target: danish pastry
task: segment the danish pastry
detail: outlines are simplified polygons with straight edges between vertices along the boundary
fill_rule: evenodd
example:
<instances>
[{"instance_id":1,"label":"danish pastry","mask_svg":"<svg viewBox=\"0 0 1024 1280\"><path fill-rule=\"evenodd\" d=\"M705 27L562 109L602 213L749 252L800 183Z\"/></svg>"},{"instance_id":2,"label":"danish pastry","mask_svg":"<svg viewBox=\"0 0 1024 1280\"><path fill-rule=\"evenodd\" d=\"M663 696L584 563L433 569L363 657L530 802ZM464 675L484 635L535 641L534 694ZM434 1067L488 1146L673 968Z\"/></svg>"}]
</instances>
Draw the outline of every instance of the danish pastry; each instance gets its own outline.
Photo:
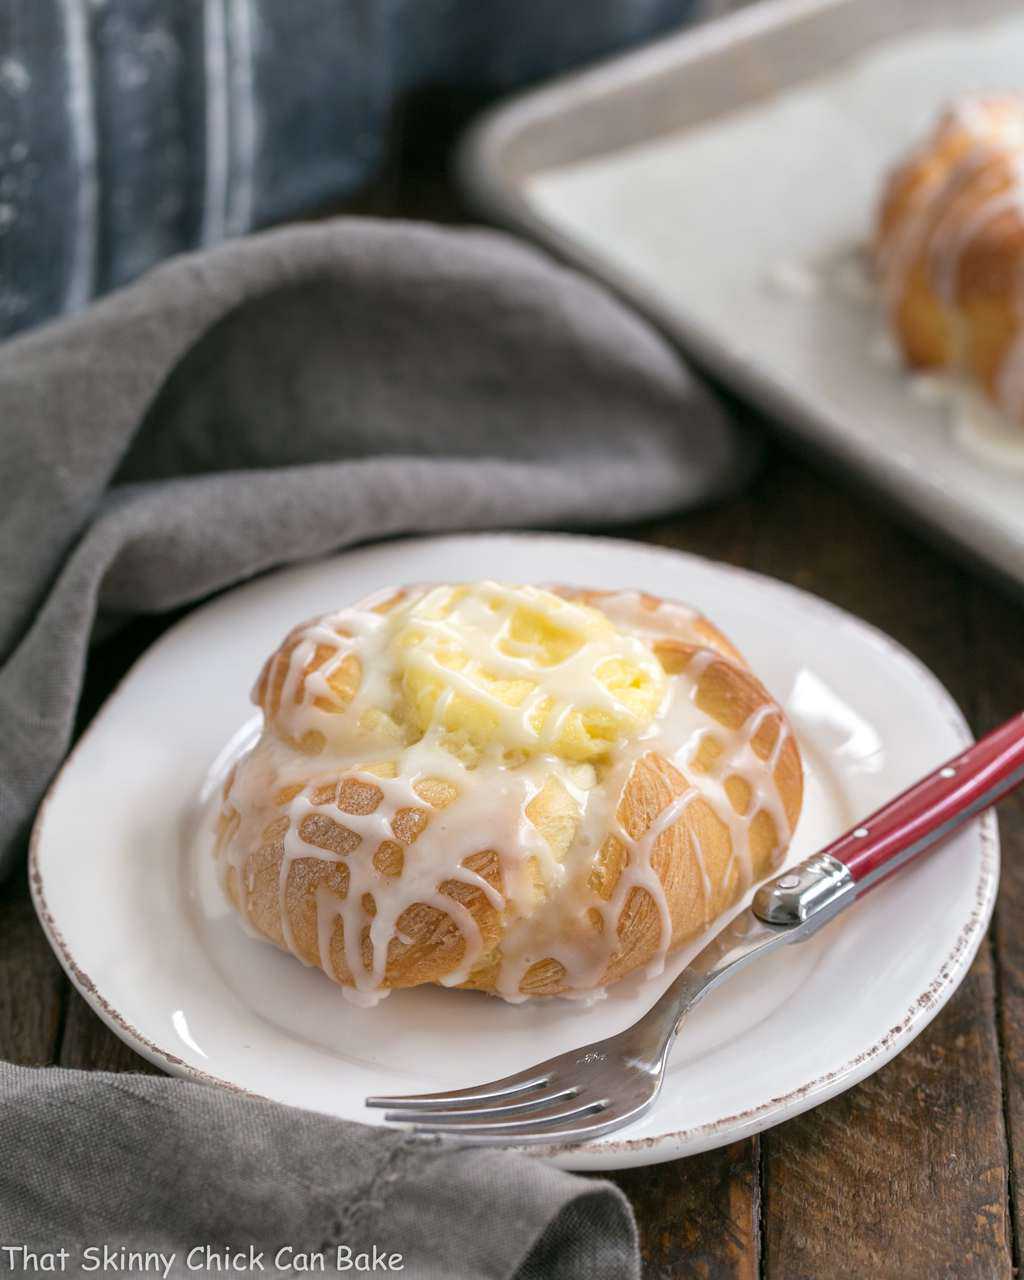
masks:
<instances>
[{"instance_id":1,"label":"danish pastry","mask_svg":"<svg viewBox=\"0 0 1024 1280\"><path fill-rule=\"evenodd\" d=\"M967 375L1009 419L1024 425L1024 94L967 98L946 111L927 140L890 176L880 204L874 239L874 256L881 281L891 328L908 365L921 370L940 370Z\"/></svg>"},{"instance_id":2,"label":"danish pastry","mask_svg":"<svg viewBox=\"0 0 1024 1280\"><path fill-rule=\"evenodd\" d=\"M252 931L328 974L356 1003L373 1004L389 990L429 983L483 990L507 999L592 993L642 966L655 973L668 952L707 927L781 860L801 810L803 781L800 754L784 715L725 637L695 611L649 594L481 583L392 589L294 629L266 662L252 695L265 717L261 737L227 778L214 849L226 896Z\"/></svg>"}]
</instances>

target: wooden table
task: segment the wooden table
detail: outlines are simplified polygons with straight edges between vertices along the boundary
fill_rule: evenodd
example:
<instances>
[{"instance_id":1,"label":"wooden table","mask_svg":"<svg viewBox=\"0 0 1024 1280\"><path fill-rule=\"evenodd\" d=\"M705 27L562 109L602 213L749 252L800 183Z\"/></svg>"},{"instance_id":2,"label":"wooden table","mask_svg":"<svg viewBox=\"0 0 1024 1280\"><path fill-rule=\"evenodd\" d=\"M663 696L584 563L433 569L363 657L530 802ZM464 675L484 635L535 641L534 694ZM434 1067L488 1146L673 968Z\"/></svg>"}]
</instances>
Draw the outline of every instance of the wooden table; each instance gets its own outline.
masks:
<instances>
[{"instance_id":1,"label":"wooden table","mask_svg":"<svg viewBox=\"0 0 1024 1280\"><path fill-rule=\"evenodd\" d=\"M927 1280L1010 1277L1016 1264L1024 1158L1024 805L1019 797L1000 806L1004 872L995 924L967 980L933 1024L900 1056L850 1092L765 1134L701 1156L614 1175L637 1210L647 1277L895 1278ZM775 575L829 599L889 632L930 666L956 697L979 733L1024 705L1024 610L898 526L872 502L772 444L759 478L744 494L709 510L627 530L628 536L691 551ZM68 985L35 919L23 876L0 895L0 1056L22 1063L125 1070L153 1070L110 1033ZM139 623L98 653L89 702L157 628Z\"/></svg>"},{"instance_id":2,"label":"wooden table","mask_svg":"<svg viewBox=\"0 0 1024 1280\"><path fill-rule=\"evenodd\" d=\"M704 1155L614 1176L637 1210L646 1277L755 1277L851 1280L993 1280L1013 1274L1017 1265L1024 1179L1024 805L1019 797L1001 805L1004 881L993 927L967 980L933 1024L900 1056L850 1092L765 1134ZM951 690L979 734L1024 706L1024 609L890 519L876 502L770 439L760 476L743 494L710 509L622 531L624 535L753 568L819 594L887 631L920 657ZM21 1063L132 1071L153 1070L112 1035L69 986L35 921L23 875L0 891L0 1056ZM430 124L431 147L420 147L359 202L360 211L451 218L458 211L445 184L436 182L441 147L464 110L443 103ZM82 718L87 719L119 674L166 624L139 622L95 652ZM436 104L420 101L415 105L421 128ZM757 436L764 427L750 411L744 416Z\"/></svg>"}]
</instances>

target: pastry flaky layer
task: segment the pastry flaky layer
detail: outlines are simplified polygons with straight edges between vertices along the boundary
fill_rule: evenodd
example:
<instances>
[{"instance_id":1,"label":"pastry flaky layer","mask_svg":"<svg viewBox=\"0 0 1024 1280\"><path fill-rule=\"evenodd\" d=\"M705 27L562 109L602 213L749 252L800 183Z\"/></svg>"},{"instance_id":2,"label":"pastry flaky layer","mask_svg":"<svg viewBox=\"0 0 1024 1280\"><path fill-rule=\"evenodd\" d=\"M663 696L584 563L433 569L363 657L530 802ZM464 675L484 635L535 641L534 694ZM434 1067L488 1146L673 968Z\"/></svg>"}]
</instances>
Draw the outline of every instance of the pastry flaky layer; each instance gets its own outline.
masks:
<instances>
[{"instance_id":1,"label":"pastry flaky layer","mask_svg":"<svg viewBox=\"0 0 1024 1280\"><path fill-rule=\"evenodd\" d=\"M657 973L668 951L701 932L780 862L801 810L803 779L799 750L784 715L725 637L692 609L645 594L483 583L392 589L294 629L265 664L252 696L264 715L263 735L226 781L215 849L225 893L252 930L328 974L356 1003L373 1003L390 989L433 983L490 991L507 999L593 992L642 966Z\"/></svg>"},{"instance_id":2,"label":"pastry flaky layer","mask_svg":"<svg viewBox=\"0 0 1024 1280\"><path fill-rule=\"evenodd\" d=\"M928 138L890 176L879 207L874 240L874 257L884 290L891 328L910 366L965 374L1013 421L1024 424L1024 94L1005 94L966 99L947 109Z\"/></svg>"}]
</instances>

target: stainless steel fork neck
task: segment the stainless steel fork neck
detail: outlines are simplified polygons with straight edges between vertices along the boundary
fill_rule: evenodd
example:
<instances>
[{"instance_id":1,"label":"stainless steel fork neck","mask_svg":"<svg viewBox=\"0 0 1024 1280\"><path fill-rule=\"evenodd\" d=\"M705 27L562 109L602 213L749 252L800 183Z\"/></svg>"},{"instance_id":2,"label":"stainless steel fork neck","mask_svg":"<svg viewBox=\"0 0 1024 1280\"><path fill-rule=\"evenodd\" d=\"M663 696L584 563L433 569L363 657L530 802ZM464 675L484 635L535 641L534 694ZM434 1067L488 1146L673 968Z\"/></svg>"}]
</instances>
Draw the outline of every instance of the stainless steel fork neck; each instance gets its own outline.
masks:
<instances>
[{"instance_id":1,"label":"stainless steel fork neck","mask_svg":"<svg viewBox=\"0 0 1024 1280\"><path fill-rule=\"evenodd\" d=\"M751 909L760 920L773 925L798 928L800 940L815 932L832 919L852 901L857 889L849 870L843 862L828 854L820 854L812 857L761 887L754 896Z\"/></svg>"},{"instance_id":2,"label":"stainless steel fork neck","mask_svg":"<svg viewBox=\"0 0 1024 1280\"><path fill-rule=\"evenodd\" d=\"M416 1097L368 1098L368 1105L389 1107L385 1119L411 1123L417 1132L449 1135L464 1143L561 1144L598 1136L639 1118L653 1105L665 1076L670 1046L683 1018L710 990L768 952L809 936L853 899L854 885L847 868L833 857L819 855L777 877L755 895L755 909L745 909L698 952L641 1019L617 1035L562 1054L512 1076L469 1089Z\"/></svg>"},{"instance_id":3,"label":"stainless steel fork neck","mask_svg":"<svg viewBox=\"0 0 1024 1280\"><path fill-rule=\"evenodd\" d=\"M625 1035L630 1041L635 1062L661 1071L669 1045L686 1014L713 988L768 951L807 939L854 901L856 886L846 865L830 855L815 855L759 888L750 908L728 925L696 955L643 1018Z\"/></svg>"}]
</instances>

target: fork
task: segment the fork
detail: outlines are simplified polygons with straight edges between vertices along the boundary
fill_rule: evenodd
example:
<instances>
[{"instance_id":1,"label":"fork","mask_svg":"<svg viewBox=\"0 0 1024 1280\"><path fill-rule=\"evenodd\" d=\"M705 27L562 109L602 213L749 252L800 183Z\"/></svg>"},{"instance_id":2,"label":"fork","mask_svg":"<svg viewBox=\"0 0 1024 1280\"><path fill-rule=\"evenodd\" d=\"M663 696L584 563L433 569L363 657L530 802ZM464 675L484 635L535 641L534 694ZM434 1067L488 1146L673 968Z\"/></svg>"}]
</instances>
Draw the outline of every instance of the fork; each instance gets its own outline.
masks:
<instances>
[{"instance_id":1,"label":"fork","mask_svg":"<svg viewBox=\"0 0 1024 1280\"><path fill-rule=\"evenodd\" d=\"M476 1087L421 1095L369 1097L366 1106L387 1109L384 1120L409 1125L416 1133L445 1135L469 1144L558 1145L581 1143L633 1123L653 1107L661 1088L671 1047L685 1017L708 993L757 958L780 947L807 940L877 884L1024 782L1024 712L942 765L824 849L758 888L750 907L718 933L680 973L646 1014L624 1032L548 1059L531 1068Z\"/></svg>"}]
</instances>

